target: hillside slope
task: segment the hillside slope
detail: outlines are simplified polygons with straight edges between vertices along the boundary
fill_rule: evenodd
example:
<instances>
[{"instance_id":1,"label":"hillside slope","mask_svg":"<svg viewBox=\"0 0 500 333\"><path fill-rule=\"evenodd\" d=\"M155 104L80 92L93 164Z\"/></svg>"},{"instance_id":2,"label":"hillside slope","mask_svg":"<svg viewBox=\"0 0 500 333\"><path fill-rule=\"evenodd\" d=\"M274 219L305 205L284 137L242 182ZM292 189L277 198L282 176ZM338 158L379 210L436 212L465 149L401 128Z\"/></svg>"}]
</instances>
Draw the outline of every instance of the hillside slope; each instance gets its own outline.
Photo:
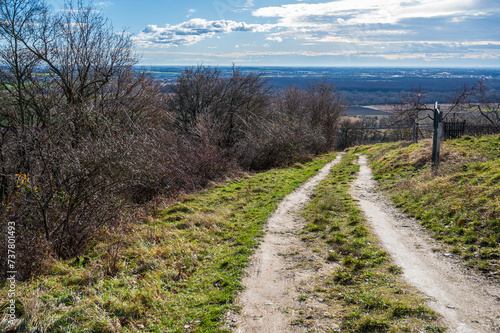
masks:
<instances>
[{"instance_id":1,"label":"hillside slope","mask_svg":"<svg viewBox=\"0 0 500 333\"><path fill-rule=\"evenodd\" d=\"M411 331L443 332L438 314L425 306L425 297L402 280L400 268L394 265L389 255L379 247L365 225L365 220L348 192L359 168L356 163L357 156L349 153L312 192L315 184L309 186L306 197L312 198L306 208L284 198L336 156L332 154L320 157L313 161L288 168L272 170L228 182L188 196L163 209L158 218L149 217L118 229L109 231L83 256L75 259L48 263L44 274L16 286L16 323L12 326L3 317L0 326L2 332L226 332L236 329L238 323L228 317L229 313L246 312L234 301L239 292L245 288L242 278L257 245L265 242L264 234L273 234L272 226L266 222L281 201L285 201L287 215L292 205L297 210L303 209L303 220L298 211L292 214L293 232L284 232L286 239L295 238L287 250L275 254L289 265L283 270L306 278L292 291L283 295L294 307L277 309L286 315L284 321L291 331L331 331L340 328L346 332ZM4 315L10 300L6 284L0 291L0 311ZM324 266L330 268L323 271L317 269Z\"/></svg>"},{"instance_id":2,"label":"hillside slope","mask_svg":"<svg viewBox=\"0 0 500 333\"><path fill-rule=\"evenodd\" d=\"M276 169L234 180L188 196L165 209L158 218L148 218L117 230L110 230L106 236L96 242L86 255L72 260L48 263L45 274L17 284L16 314L19 318L14 327L5 320L0 321L0 331L17 332L186 332L220 332L224 314L233 307L232 303L238 291L242 289L241 278L250 256L263 234L262 226L280 201L332 159L335 155L326 155L310 162L283 169ZM8 288L0 285L0 309L3 320L9 300Z\"/></svg>"},{"instance_id":3,"label":"hillside slope","mask_svg":"<svg viewBox=\"0 0 500 333\"><path fill-rule=\"evenodd\" d=\"M477 269L491 278L500 278L500 160L500 136L492 136L474 138L468 136L460 139L447 141L442 144L441 163L438 175L433 177L431 171L431 142L427 140L421 143L410 145L403 143L382 144L354 148L354 152L362 152L369 155L375 176L381 186L389 192L394 203L406 213L419 219L435 238L443 243L445 248L451 255L463 258L468 266Z\"/></svg>"}]
</instances>

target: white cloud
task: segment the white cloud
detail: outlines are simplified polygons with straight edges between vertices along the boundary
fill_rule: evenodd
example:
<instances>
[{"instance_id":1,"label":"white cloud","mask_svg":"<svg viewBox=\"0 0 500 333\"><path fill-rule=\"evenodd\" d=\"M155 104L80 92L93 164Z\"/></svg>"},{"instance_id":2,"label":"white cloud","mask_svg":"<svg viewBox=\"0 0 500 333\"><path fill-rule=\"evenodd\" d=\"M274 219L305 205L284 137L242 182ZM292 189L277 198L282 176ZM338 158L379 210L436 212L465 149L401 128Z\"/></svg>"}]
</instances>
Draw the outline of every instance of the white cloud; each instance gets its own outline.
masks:
<instances>
[{"instance_id":1,"label":"white cloud","mask_svg":"<svg viewBox=\"0 0 500 333\"><path fill-rule=\"evenodd\" d=\"M98 7L102 7L102 8L111 6L112 5L114 4L110 1L100 1L102 2L97 2L94 4Z\"/></svg>"},{"instance_id":2,"label":"white cloud","mask_svg":"<svg viewBox=\"0 0 500 333\"><path fill-rule=\"evenodd\" d=\"M500 58L498 54L486 53L482 53L484 54L467 54L463 56L463 58L468 59L484 59L482 60L491 59L498 59Z\"/></svg>"},{"instance_id":3,"label":"white cloud","mask_svg":"<svg viewBox=\"0 0 500 333\"><path fill-rule=\"evenodd\" d=\"M278 36L270 36L265 39L267 40L279 42L282 42L283 40L284 39Z\"/></svg>"},{"instance_id":4,"label":"white cloud","mask_svg":"<svg viewBox=\"0 0 500 333\"><path fill-rule=\"evenodd\" d=\"M254 0L247 0L244 5L244 7L249 8L253 7L254 5Z\"/></svg>"},{"instance_id":5,"label":"white cloud","mask_svg":"<svg viewBox=\"0 0 500 333\"><path fill-rule=\"evenodd\" d=\"M240 5L236 5L235 7L236 7L234 11L237 12L242 12L250 10L255 6L254 1L255 0L246 0L245 2ZM241 3L242 1L243 0L238 1ZM231 0L228 2L231 3ZM234 0L233 0L233 2L234 4Z\"/></svg>"},{"instance_id":6,"label":"white cloud","mask_svg":"<svg viewBox=\"0 0 500 333\"><path fill-rule=\"evenodd\" d=\"M236 32L247 32L268 31L267 27L263 25L252 24L248 24L244 22L237 22L229 20L225 20L209 21L204 19L197 18L175 25L168 24L164 27L159 27L155 25L150 25L133 38L139 45L147 47L147 46L160 45L166 46L193 45L207 38L211 38L217 34Z\"/></svg>"},{"instance_id":7,"label":"white cloud","mask_svg":"<svg viewBox=\"0 0 500 333\"><path fill-rule=\"evenodd\" d=\"M309 4L303 3L264 7L254 11L253 15L259 17L274 17L279 19L279 24L283 26L315 25L319 22L327 23L364 24L396 24L405 19L483 15L487 12L473 12L477 0L442 0L438 1L432 0L359 0L355 1L347 0L340 0L316 4Z\"/></svg>"},{"instance_id":8,"label":"white cloud","mask_svg":"<svg viewBox=\"0 0 500 333\"><path fill-rule=\"evenodd\" d=\"M386 51L387 52L349 50L343 49L328 51L306 51L302 50L286 51L271 51L269 44L266 44L267 49L257 51L247 50L243 51L239 50L232 52L184 52L153 50L144 51L144 55L157 59L165 59L170 58L169 63L182 63L187 61L189 63L219 63L225 59L229 62L240 61L246 62L259 61L258 59L278 59L281 61L286 57L294 57L290 59L298 59L297 57L317 58L326 57L332 62L332 57L350 58L365 62L361 59L383 59L391 61L420 61L431 62L447 59L455 61L459 61L468 59L485 60L493 60L500 59L500 54L496 53L469 52L465 53L451 52L412 52L404 51L400 52ZM176 55L180 58L175 59Z\"/></svg>"},{"instance_id":9,"label":"white cloud","mask_svg":"<svg viewBox=\"0 0 500 333\"><path fill-rule=\"evenodd\" d=\"M491 15L500 12L498 8L490 8L478 0L358 0L340 0L320 3L298 3L264 7L256 10L252 13L255 17L266 18L275 18L274 31L270 37L301 39L309 42L340 43L376 44L387 41L391 42L403 35L412 35L414 40L427 39L429 30L439 31L445 22L460 22L473 17L479 17ZM429 26L429 21L422 22L429 19L435 19L435 25ZM427 31L422 30L424 23Z\"/></svg>"},{"instance_id":10,"label":"white cloud","mask_svg":"<svg viewBox=\"0 0 500 333\"><path fill-rule=\"evenodd\" d=\"M494 57L499 58L500 42L491 31L487 34L476 33L471 35L461 34L460 30L464 25L464 31L474 24L474 30L481 30L479 22L484 20L471 21L470 18L480 18L488 16L487 22L493 22L495 16L491 13L500 13L500 8L493 6L491 10L484 4L484 0L393 0L325 0L321 3L313 3L321 0L297 0L292 4L264 7L251 12L256 20L269 22L265 24L253 24L222 19L213 21L197 18L175 25L168 25L161 27L150 25L134 38L141 46L169 46L191 45L213 37L213 45L219 45L221 36L234 32L265 32L258 39L258 45L266 51L286 40L279 48L283 53L257 51L257 44L246 45L245 42L252 42L251 37L246 34L237 40L238 44L233 46L233 53L218 52L208 56L218 58L245 58L286 55L314 57L321 56L340 56L377 57L391 60L410 59L417 59L429 61L438 59L474 57L480 59ZM225 5L233 7L223 9L232 12L254 7L253 0L223 0ZM188 14L196 13L193 8Z\"/></svg>"},{"instance_id":11,"label":"white cloud","mask_svg":"<svg viewBox=\"0 0 500 333\"><path fill-rule=\"evenodd\" d=\"M194 9L189 9L188 14L187 16L186 14L186 18L187 18L191 17L195 12L196 14L196 10Z\"/></svg>"}]
</instances>

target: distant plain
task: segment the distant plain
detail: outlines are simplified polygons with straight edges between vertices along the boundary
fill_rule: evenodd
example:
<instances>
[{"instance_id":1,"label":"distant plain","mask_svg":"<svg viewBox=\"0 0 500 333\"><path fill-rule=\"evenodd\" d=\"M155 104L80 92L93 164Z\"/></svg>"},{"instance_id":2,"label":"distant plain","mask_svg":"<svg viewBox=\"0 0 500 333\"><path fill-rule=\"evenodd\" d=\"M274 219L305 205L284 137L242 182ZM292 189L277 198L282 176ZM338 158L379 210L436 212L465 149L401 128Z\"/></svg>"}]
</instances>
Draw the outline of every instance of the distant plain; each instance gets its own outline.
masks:
<instances>
[{"instance_id":1,"label":"distant plain","mask_svg":"<svg viewBox=\"0 0 500 333\"><path fill-rule=\"evenodd\" d=\"M377 107L379 111L372 109L361 108L357 106L378 106L398 103L402 94L421 88L426 94L425 103L432 104L437 101L441 104L447 103L451 94L465 84L473 84L480 80L484 80L489 90L500 92L500 68L405 68L319 67L239 67L245 73L252 72L259 73L265 76L274 89L278 90L292 86L303 88L317 80L327 78L335 83L337 88L342 94L346 102L351 108L350 115L384 115L383 107ZM178 74L184 70L184 66L145 66L136 68L151 74L153 78L163 81L168 85L174 83ZM230 72L232 67L220 67L223 72Z\"/></svg>"}]
</instances>

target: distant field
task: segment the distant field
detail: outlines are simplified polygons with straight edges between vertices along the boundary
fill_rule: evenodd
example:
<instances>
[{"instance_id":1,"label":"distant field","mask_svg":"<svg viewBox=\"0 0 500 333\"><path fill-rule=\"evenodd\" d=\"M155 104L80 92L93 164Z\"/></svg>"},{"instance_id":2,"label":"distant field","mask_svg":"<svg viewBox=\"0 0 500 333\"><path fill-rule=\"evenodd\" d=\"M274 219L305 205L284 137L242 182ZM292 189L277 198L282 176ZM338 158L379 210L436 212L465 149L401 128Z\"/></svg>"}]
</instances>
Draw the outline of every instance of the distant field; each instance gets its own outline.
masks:
<instances>
[{"instance_id":1,"label":"distant field","mask_svg":"<svg viewBox=\"0 0 500 333\"><path fill-rule=\"evenodd\" d=\"M389 113L385 111L382 110L387 107L381 105L381 108L376 108L369 106L353 106L348 108L348 116L385 116L389 115Z\"/></svg>"},{"instance_id":2,"label":"distant field","mask_svg":"<svg viewBox=\"0 0 500 333\"><path fill-rule=\"evenodd\" d=\"M240 67L244 73L252 72L262 74L276 90L294 86L304 88L319 79L326 78L330 79L336 84L336 88L351 105L385 105L399 102L401 94L405 92L410 92L413 88L422 87L427 93L426 103L444 102L452 91L464 83L473 83L484 79L489 89L500 92L500 70L496 69L422 68L368 68L354 67L350 68L318 67L301 68L297 67ZM185 67L173 66L145 66L136 68L140 71L149 71L154 78L169 83L174 82L178 74L182 72ZM230 67L219 67L224 72L228 73L233 69Z\"/></svg>"}]
</instances>

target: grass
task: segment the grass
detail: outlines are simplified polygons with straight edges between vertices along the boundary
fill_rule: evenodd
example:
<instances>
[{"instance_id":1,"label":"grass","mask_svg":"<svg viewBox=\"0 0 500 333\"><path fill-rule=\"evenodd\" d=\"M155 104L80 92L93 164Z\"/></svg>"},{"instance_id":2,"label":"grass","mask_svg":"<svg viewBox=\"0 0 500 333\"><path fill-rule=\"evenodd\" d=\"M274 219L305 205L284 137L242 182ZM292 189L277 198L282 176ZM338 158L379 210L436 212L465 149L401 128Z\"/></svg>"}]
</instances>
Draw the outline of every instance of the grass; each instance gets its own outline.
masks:
<instances>
[{"instance_id":1,"label":"grass","mask_svg":"<svg viewBox=\"0 0 500 333\"><path fill-rule=\"evenodd\" d=\"M250 257L263 233L263 227L268 217L280 201L335 156L329 155L313 161L285 169L273 170L215 186L208 190L188 196L164 210L157 218L149 218L120 230L110 230L104 240L96 241L86 255L69 261L54 261L48 265L47 274L34 278L30 281L18 284L17 289L19 308L18 314L24 313L12 331L23 332L133 332L141 331L156 332L224 332L224 316L230 310L234 310L233 299L242 288L241 279ZM0 307L9 300L5 284L0 292ZM0 325L0 330L7 330L4 320Z\"/></svg>"},{"instance_id":2,"label":"grass","mask_svg":"<svg viewBox=\"0 0 500 333\"><path fill-rule=\"evenodd\" d=\"M325 299L331 307L341 306L338 312L341 316L341 330L347 332L441 332L445 330L436 324L437 314L424 306L425 298L401 280L401 269L393 264L389 255L378 246L378 242L367 228L365 220L355 201L348 192L359 167L356 163L357 156L349 152L324 181L319 184L311 201L306 208L303 215L308 220L302 236L310 247L323 249L326 261L337 263L337 268L325 280L317 281L314 287L315 296Z\"/></svg>"},{"instance_id":3,"label":"grass","mask_svg":"<svg viewBox=\"0 0 500 333\"><path fill-rule=\"evenodd\" d=\"M442 144L442 159L438 175L433 177L430 166L431 152L431 143L427 141L412 145L398 143L359 147L354 150L368 154L377 180L387 190L395 204L408 214L417 218L430 231L434 238L442 242L444 250L465 260L468 266L477 270L492 278L500 279L500 137L495 135L476 138L467 136L460 139L447 141Z\"/></svg>"}]
</instances>

